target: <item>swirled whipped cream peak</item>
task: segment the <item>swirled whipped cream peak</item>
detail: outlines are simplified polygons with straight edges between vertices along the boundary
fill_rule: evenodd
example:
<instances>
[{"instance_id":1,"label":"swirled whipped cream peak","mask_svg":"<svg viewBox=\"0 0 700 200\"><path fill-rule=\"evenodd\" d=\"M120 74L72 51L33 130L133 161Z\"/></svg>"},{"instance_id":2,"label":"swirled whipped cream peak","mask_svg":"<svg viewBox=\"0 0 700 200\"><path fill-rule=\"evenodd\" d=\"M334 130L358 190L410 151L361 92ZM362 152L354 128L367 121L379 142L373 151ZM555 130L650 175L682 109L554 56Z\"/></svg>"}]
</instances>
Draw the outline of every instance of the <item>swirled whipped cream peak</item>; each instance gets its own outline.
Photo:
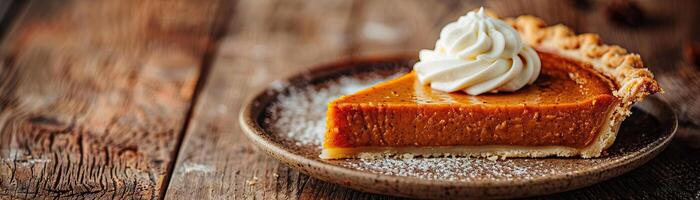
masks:
<instances>
[{"instance_id":1,"label":"swirled whipped cream peak","mask_svg":"<svg viewBox=\"0 0 700 200\"><path fill-rule=\"evenodd\" d=\"M476 12L472 11L461 17L455 22L449 23L442 29L434 50L420 50L419 55L420 61L414 65L414 69L420 82L425 85L429 84L432 89L447 92L463 91L471 95L477 95L489 92L495 93L503 91L510 92L523 88L526 84L532 84L540 74L541 63L537 53L529 46L523 43L517 31L504 21L486 15L483 8Z\"/></svg>"}]
</instances>

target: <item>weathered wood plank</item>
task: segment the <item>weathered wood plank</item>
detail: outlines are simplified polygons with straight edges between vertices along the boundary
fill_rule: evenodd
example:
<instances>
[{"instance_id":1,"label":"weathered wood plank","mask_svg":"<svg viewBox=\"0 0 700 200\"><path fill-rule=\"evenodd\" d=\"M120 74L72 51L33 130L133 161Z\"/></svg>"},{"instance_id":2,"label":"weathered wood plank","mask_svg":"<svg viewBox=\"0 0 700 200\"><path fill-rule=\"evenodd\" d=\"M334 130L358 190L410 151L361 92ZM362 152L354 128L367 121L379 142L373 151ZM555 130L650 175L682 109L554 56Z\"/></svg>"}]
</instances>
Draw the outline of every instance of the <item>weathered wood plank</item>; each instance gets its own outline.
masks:
<instances>
[{"instance_id":1,"label":"weathered wood plank","mask_svg":"<svg viewBox=\"0 0 700 200\"><path fill-rule=\"evenodd\" d=\"M51 1L31 1L4 42L1 50L2 66L0 70L0 198L119 198L156 199L172 162L199 75L203 55L211 44L212 23L218 10L216 1L192 2L188 1Z\"/></svg>"},{"instance_id":2,"label":"weathered wood plank","mask_svg":"<svg viewBox=\"0 0 700 200\"><path fill-rule=\"evenodd\" d=\"M676 80L675 63L679 62L679 39L692 36L690 30L697 21L696 3L685 1L669 5L657 5L651 1L643 1L641 5L652 19L661 16L673 22L661 22L655 25L635 28L621 27L608 21L607 14L608 2L590 1L479 1L474 2L452 1L422 1L390 0L339 2L314 1L310 2L269 0L259 1L239 1L227 40L222 44L210 77L195 108L195 112L183 143L166 199L214 198L261 199L393 199L393 197L363 193L313 179L287 167L264 155L245 140L238 124L238 112L243 101L249 92L267 85L273 80L322 62L344 55L367 54L384 54L398 52L414 52L421 48L431 48L442 26L480 5L485 5L503 16L531 14L541 17L551 24L564 23L581 32L599 32L605 41L612 41L642 55L657 74L661 74L662 83L667 90L689 91L693 87L664 83L665 73L671 71L666 81ZM677 141L656 160L624 176L590 187L552 196L559 198L600 198L605 197L630 198L697 198L699 169L700 158L689 158L698 152ZM668 96L671 101L688 104L674 96ZM673 29L670 33L657 29ZM685 91L685 97L695 94ZM694 77L683 80L697 81ZM626 189L632 185L636 189Z\"/></svg>"}]
</instances>

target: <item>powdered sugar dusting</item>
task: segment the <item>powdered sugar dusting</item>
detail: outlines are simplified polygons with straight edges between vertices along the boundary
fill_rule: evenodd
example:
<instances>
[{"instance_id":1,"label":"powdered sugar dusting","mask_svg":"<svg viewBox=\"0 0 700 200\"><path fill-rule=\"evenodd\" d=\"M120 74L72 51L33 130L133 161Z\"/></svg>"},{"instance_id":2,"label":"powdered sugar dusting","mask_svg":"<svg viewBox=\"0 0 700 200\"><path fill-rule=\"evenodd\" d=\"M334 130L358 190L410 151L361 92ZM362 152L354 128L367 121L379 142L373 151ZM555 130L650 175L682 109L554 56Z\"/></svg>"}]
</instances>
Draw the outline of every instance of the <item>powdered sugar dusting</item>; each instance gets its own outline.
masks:
<instances>
[{"instance_id":1,"label":"powdered sugar dusting","mask_svg":"<svg viewBox=\"0 0 700 200\"><path fill-rule=\"evenodd\" d=\"M575 165L559 165L564 168L553 168L548 166L553 161L545 159L518 159L492 160L481 158L459 157L444 157L442 158L419 158L401 159L397 158L377 159L363 159L350 162L345 162L341 165L351 168L386 175L413 177L432 180L468 181L483 180L501 180L524 179L531 179L559 174L569 172L573 172L579 168Z\"/></svg>"},{"instance_id":2,"label":"powdered sugar dusting","mask_svg":"<svg viewBox=\"0 0 700 200\"><path fill-rule=\"evenodd\" d=\"M310 85L302 88L290 87L288 93L279 95L276 102L268 110L271 114L270 118L266 119L266 123L273 129L275 133L284 134L298 145L321 145L326 127L326 118L327 104L331 101L343 95L351 94L374 85L378 83L398 77L404 73L398 73L387 77L374 74L360 77L356 76L346 76L320 84L324 87ZM276 90L281 90L285 84L275 81L272 87Z\"/></svg>"}]
</instances>

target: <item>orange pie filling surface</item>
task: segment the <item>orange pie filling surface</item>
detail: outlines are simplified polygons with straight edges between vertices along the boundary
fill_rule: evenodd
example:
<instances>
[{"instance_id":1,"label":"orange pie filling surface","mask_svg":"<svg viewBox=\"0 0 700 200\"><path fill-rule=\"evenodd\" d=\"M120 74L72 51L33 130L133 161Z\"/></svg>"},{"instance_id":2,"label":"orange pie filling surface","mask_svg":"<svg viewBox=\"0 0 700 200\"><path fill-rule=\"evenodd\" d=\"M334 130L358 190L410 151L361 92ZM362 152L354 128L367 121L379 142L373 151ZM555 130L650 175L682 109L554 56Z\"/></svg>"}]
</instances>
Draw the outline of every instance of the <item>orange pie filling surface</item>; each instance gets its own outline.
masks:
<instances>
[{"instance_id":1,"label":"orange pie filling surface","mask_svg":"<svg viewBox=\"0 0 700 200\"><path fill-rule=\"evenodd\" d=\"M588 64L546 53L539 53L542 64L541 74L535 83L527 86L515 92L489 93L473 96L460 92L447 93L433 90L428 86L420 84L413 72L397 79L385 82L351 95L342 97L329 104L326 133L323 145L324 149L370 147L426 147L498 145L509 146L558 146L581 148L591 145L606 121L608 115L620 100L611 93L615 86L608 78L590 69Z\"/></svg>"}]
</instances>

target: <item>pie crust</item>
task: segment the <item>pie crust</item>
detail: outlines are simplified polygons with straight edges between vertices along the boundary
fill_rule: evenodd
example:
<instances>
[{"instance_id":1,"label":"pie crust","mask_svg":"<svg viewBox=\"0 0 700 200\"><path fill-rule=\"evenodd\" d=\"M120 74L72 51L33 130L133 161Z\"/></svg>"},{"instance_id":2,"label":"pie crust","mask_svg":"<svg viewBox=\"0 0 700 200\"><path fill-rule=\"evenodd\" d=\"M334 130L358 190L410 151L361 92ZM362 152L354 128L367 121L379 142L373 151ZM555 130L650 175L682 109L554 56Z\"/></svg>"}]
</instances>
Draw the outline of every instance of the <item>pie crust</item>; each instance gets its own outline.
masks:
<instances>
[{"instance_id":1,"label":"pie crust","mask_svg":"<svg viewBox=\"0 0 700 200\"><path fill-rule=\"evenodd\" d=\"M649 95L659 92L663 92L650 71L644 65L641 58L638 54L628 53L626 49L616 45L609 45L602 43L599 35L590 33L576 35L571 29L564 25L546 26L543 20L533 16L526 15L511 19L506 19L521 35L523 40L539 51L548 52L584 62L589 63L594 69L607 77L615 83L617 87L612 94L621 99L620 103L614 108L607 118L608 123L603 127L592 145L572 152L562 149L562 154L574 155L579 154L584 158L597 157L601 155L602 151L613 144L620 126L624 119L631 114L630 110L633 104L642 100Z\"/></svg>"}]
</instances>

